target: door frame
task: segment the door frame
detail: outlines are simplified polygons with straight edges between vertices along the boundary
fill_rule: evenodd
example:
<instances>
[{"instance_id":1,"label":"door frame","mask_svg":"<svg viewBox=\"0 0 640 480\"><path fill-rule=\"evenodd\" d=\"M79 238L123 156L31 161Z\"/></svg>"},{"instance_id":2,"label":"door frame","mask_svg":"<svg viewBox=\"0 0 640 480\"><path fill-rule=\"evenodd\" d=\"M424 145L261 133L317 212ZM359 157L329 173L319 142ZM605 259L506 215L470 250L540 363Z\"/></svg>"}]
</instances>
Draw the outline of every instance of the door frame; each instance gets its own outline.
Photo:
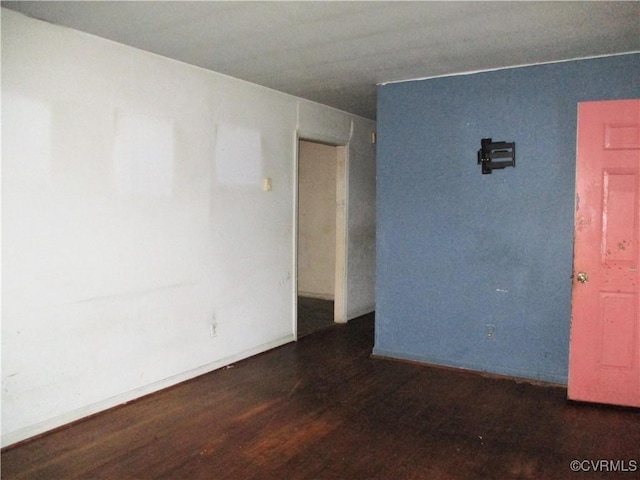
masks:
<instances>
[{"instance_id":1,"label":"door frame","mask_svg":"<svg viewBox=\"0 0 640 480\"><path fill-rule=\"evenodd\" d=\"M295 137L295 153L293 200L294 207L293 212L293 276L292 280L293 296L293 326L294 340L298 339L297 329L298 317L298 277L299 223L298 219L299 209L299 185L300 141L320 144L336 148L337 156L336 197L336 247L334 287L334 323L347 323L347 292L348 250L347 246L348 230L348 185L349 143L340 143L312 135L302 135L297 131Z\"/></svg>"}]
</instances>

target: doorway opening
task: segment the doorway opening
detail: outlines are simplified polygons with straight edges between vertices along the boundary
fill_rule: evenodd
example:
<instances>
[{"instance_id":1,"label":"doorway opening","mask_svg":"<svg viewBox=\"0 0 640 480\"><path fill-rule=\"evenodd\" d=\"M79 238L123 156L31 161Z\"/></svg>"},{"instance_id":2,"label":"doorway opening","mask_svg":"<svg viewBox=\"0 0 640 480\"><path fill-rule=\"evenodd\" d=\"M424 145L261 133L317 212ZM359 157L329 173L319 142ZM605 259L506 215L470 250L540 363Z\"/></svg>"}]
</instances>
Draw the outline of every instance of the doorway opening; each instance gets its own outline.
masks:
<instances>
[{"instance_id":1,"label":"doorway opening","mask_svg":"<svg viewBox=\"0 0 640 480\"><path fill-rule=\"evenodd\" d=\"M345 322L346 220L346 147L326 144L304 139L298 139L297 191L296 286L297 303L296 316L296 338L301 337L332 325Z\"/></svg>"}]
</instances>

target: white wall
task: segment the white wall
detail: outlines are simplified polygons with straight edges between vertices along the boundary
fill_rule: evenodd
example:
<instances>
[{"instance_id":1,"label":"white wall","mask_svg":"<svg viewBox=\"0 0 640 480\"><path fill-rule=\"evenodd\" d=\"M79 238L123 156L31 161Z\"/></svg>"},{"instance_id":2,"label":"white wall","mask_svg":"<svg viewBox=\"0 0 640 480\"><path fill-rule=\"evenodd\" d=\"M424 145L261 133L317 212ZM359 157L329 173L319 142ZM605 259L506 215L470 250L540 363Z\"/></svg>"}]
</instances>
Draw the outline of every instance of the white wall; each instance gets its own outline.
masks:
<instances>
[{"instance_id":1,"label":"white wall","mask_svg":"<svg viewBox=\"0 0 640 480\"><path fill-rule=\"evenodd\" d=\"M371 140L372 134L375 130L375 123L354 122L352 135L348 150L347 193L347 280L346 287L347 319L351 319L375 310L376 222L376 155L375 146Z\"/></svg>"},{"instance_id":2,"label":"white wall","mask_svg":"<svg viewBox=\"0 0 640 480\"><path fill-rule=\"evenodd\" d=\"M297 136L338 138L349 144L350 191L350 203L372 209L372 185L360 185L373 175L373 150L367 139L375 123L309 102L85 34L30 19L2 9L2 445L7 445L294 339L294 265L295 158ZM348 310L373 309L373 244L356 244L349 237ZM349 218L358 236L374 213L359 210ZM273 191L264 192L261 185L263 177L273 178ZM211 324L216 323L216 337L211 337Z\"/></svg>"},{"instance_id":3,"label":"white wall","mask_svg":"<svg viewBox=\"0 0 640 480\"><path fill-rule=\"evenodd\" d=\"M336 189L338 158L338 148L313 142L299 141L298 164L298 295L326 299L334 299L335 293L336 239Z\"/></svg>"}]
</instances>

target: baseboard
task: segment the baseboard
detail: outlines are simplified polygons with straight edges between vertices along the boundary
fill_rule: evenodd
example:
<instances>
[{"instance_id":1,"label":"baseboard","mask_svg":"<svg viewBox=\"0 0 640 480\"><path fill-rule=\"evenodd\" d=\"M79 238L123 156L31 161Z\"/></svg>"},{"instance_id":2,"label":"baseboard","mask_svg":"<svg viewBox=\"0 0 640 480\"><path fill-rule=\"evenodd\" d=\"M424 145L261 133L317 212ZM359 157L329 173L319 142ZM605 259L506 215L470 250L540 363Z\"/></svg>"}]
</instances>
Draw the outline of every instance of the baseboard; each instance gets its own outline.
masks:
<instances>
[{"instance_id":1,"label":"baseboard","mask_svg":"<svg viewBox=\"0 0 640 480\"><path fill-rule=\"evenodd\" d=\"M295 340L293 335L288 335L278 339L238 353L185 372L167 378L104 400L12 432L2 435L1 440L2 448L18 443L95 414L129 402L199 376L224 367L236 362L291 342Z\"/></svg>"},{"instance_id":2,"label":"baseboard","mask_svg":"<svg viewBox=\"0 0 640 480\"><path fill-rule=\"evenodd\" d=\"M371 356L375 358L404 361L435 367L462 370L495 377L500 377L532 383L566 387L568 382L568 377L560 375L499 366L474 364L463 362L452 362L430 357L396 352L374 348Z\"/></svg>"},{"instance_id":3,"label":"baseboard","mask_svg":"<svg viewBox=\"0 0 640 480\"><path fill-rule=\"evenodd\" d=\"M334 295L328 294L317 293L305 292L300 291L296 294L299 295L297 296L304 297L325 300L334 301Z\"/></svg>"},{"instance_id":4,"label":"baseboard","mask_svg":"<svg viewBox=\"0 0 640 480\"><path fill-rule=\"evenodd\" d=\"M375 303L374 305L363 307L353 310L349 311L347 314L347 321L372 313L375 311Z\"/></svg>"}]
</instances>

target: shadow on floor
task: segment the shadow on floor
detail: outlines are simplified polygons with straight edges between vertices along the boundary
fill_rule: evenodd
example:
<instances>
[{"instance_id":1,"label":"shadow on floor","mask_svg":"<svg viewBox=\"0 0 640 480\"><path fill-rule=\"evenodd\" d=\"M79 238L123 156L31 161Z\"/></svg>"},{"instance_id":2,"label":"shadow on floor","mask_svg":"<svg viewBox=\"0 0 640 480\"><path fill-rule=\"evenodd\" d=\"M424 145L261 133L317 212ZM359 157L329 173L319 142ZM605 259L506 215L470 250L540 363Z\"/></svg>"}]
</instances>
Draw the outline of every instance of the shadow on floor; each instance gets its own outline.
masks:
<instances>
[{"instance_id":1,"label":"shadow on floor","mask_svg":"<svg viewBox=\"0 0 640 480\"><path fill-rule=\"evenodd\" d=\"M331 300L327 300L298 296L297 334L299 338L329 327L336 325L334 321L334 302Z\"/></svg>"}]
</instances>

